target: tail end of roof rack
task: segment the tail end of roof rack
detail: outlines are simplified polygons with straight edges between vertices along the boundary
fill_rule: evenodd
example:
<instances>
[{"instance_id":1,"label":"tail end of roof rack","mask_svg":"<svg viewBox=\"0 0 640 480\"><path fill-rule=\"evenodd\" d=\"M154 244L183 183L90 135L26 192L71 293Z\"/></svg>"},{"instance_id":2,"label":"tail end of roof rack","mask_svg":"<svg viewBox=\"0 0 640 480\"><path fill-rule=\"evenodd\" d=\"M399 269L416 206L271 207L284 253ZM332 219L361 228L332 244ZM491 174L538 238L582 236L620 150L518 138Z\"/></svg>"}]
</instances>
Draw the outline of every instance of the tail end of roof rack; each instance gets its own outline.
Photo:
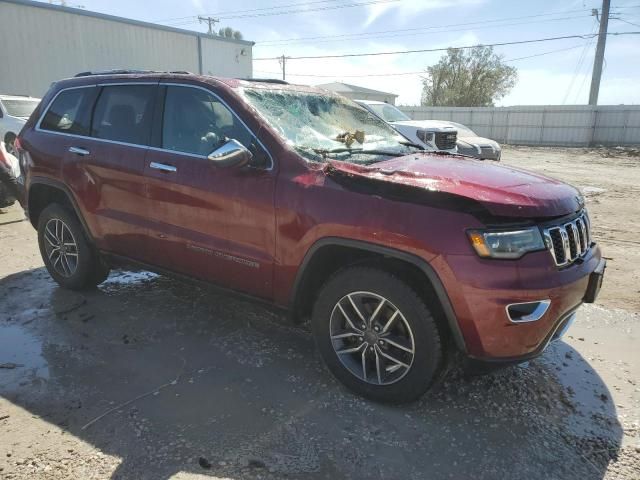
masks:
<instances>
[{"instance_id":1,"label":"tail end of roof rack","mask_svg":"<svg viewBox=\"0 0 640 480\"><path fill-rule=\"evenodd\" d=\"M159 73L178 74L189 75L193 72L179 70L173 71L158 71L150 70L128 69L112 69L114 70L92 71L88 71L77 73L74 77L98 76L103 75L124 75L128 74L135 75L150 74Z\"/></svg>"}]
</instances>

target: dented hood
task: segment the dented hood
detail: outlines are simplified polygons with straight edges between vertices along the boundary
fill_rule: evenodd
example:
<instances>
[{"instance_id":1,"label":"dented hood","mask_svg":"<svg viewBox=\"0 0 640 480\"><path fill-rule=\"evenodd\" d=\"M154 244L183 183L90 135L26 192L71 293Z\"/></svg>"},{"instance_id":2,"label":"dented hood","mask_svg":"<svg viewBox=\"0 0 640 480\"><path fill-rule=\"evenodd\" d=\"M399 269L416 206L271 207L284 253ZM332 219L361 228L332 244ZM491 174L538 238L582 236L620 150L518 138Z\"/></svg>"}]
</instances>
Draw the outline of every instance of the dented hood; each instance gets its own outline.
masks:
<instances>
[{"instance_id":1,"label":"dented hood","mask_svg":"<svg viewBox=\"0 0 640 480\"><path fill-rule=\"evenodd\" d=\"M405 185L410 188L423 190L430 193L431 199L436 199L438 192L454 195L480 203L492 214L497 216L538 218L559 216L572 213L583 207L583 198L575 188L557 180L544 176L515 168L453 155L414 154L364 166L336 161L330 163L331 167L342 174L347 175L354 180L381 182Z\"/></svg>"}]
</instances>

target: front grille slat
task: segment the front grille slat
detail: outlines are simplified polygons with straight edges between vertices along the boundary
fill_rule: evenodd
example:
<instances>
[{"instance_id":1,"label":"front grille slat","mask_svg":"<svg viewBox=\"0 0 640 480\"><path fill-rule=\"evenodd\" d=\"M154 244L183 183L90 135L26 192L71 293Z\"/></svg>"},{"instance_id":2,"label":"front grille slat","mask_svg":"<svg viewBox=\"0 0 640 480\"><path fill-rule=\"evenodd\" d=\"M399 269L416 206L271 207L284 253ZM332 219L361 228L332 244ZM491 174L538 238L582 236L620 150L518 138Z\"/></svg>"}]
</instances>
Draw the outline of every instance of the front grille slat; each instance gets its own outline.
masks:
<instances>
[{"instance_id":1,"label":"front grille slat","mask_svg":"<svg viewBox=\"0 0 640 480\"><path fill-rule=\"evenodd\" d=\"M435 142L438 149L443 150L450 150L456 148L457 138L457 132L435 132Z\"/></svg>"},{"instance_id":2,"label":"front grille slat","mask_svg":"<svg viewBox=\"0 0 640 480\"><path fill-rule=\"evenodd\" d=\"M590 226L588 217L586 212L582 212L578 217L570 222L559 225L548 227L544 229L544 236L549 250L557 266L566 266L571 264L586 254L590 247Z\"/></svg>"}]
</instances>

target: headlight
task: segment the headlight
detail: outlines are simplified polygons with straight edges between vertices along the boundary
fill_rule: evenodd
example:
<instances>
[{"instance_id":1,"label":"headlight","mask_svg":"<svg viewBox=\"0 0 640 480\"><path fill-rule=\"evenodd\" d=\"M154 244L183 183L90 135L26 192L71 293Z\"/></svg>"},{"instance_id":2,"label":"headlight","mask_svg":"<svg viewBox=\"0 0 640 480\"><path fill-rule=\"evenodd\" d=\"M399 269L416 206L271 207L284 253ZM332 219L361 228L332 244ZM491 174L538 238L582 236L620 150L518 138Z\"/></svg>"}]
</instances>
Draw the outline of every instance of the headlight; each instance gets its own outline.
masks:
<instances>
[{"instance_id":1,"label":"headlight","mask_svg":"<svg viewBox=\"0 0 640 480\"><path fill-rule=\"evenodd\" d=\"M472 245L479 256L506 259L516 259L522 257L525 253L538 250L543 250L546 248L538 228L526 228L510 231L488 231L474 230L467 232Z\"/></svg>"},{"instance_id":2,"label":"headlight","mask_svg":"<svg viewBox=\"0 0 640 480\"><path fill-rule=\"evenodd\" d=\"M429 132L426 130L418 130L416 133L417 137L422 141L426 143L430 142L433 140L434 136L433 132Z\"/></svg>"}]
</instances>

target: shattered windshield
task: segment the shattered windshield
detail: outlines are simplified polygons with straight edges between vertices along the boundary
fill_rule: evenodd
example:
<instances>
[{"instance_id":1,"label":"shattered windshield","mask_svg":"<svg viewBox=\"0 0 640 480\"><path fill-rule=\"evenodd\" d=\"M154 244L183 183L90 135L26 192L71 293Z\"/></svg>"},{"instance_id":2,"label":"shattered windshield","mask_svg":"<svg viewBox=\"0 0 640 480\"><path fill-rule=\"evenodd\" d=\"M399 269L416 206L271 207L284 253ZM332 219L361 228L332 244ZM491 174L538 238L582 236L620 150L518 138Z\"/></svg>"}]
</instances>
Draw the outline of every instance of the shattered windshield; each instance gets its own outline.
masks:
<instances>
[{"instance_id":1,"label":"shattered windshield","mask_svg":"<svg viewBox=\"0 0 640 480\"><path fill-rule=\"evenodd\" d=\"M244 97L281 136L284 140L306 158L315 161L324 161L334 159L356 163L371 163L415 152L418 148L409 144L408 140L372 114L348 99L333 95L301 91L254 89L243 89Z\"/></svg>"}]
</instances>

